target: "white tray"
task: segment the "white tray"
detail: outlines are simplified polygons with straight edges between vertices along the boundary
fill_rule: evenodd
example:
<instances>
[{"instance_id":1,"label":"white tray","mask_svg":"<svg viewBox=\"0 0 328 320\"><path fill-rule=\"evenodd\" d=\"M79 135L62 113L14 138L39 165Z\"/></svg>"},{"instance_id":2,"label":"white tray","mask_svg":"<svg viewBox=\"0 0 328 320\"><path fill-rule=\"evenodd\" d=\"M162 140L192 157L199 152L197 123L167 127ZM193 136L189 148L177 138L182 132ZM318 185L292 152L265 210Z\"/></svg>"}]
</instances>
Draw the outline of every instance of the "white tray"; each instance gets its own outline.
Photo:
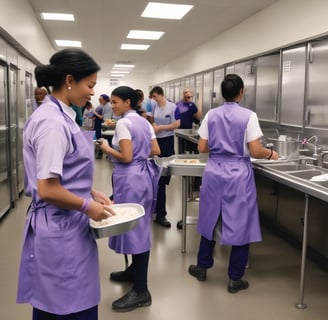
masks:
<instances>
[{"instance_id":1,"label":"white tray","mask_svg":"<svg viewBox=\"0 0 328 320\"><path fill-rule=\"evenodd\" d=\"M184 166L206 166L206 163L204 162L200 162L200 159L198 158L178 158L170 161L170 164Z\"/></svg>"},{"instance_id":2,"label":"white tray","mask_svg":"<svg viewBox=\"0 0 328 320\"><path fill-rule=\"evenodd\" d=\"M102 223L107 223L103 225L99 225L99 223L91 219L89 221L90 227L96 238L100 238L118 235L126 232L130 230L136 226L138 221L145 213L143 206L135 203L126 203L122 204L114 204L110 207L115 211L117 211L117 215L110 217L106 220L102 220ZM134 214L129 216L123 219L119 216L119 212L123 209L127 212L129 209L133 210Z\"/></svg>"}]
</instances>

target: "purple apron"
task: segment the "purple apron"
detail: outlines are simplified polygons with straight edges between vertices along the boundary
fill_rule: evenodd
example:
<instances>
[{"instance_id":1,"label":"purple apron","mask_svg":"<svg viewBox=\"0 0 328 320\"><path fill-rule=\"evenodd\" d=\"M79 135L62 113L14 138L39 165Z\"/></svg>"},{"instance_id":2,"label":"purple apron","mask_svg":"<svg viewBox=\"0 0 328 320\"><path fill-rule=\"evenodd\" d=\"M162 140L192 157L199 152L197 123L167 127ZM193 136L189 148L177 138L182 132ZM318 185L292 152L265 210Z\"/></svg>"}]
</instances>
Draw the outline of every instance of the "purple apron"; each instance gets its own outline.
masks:
<instances>
[{"instance_id":1,"label":"purple apron","mask_svg":"<svg viewBox=\"0 0 328 320\"><path fill-rule=\"evenodd\" d=\"M29 303L40 310L61 315L75 313L92 307L98 304L100 300L100 290L98 254L96 242L90 230L88 216L78 211L61 209L45 202L34 198L25 224L24 241L20 268L17 301L19 303ZM65 156L63 167L63 172L60 183L67 189L73 193L84 198L90 198L91 189L93 180L94 152L93 131L76 131L76 127L72 119L65 115L58 101L52 98L53 102L59 107L69 129L72 133L73 153Z\"/></svg>"},{"instance_id":2,"label":"purple apron","mask_svg":"<svg viewBox=\"0 0 328 320\"><path fill-rule=\"evenodd\" d=\"M145 210L145 216L138 220L138 225L133 229L121 235L116 236L109 238L109 247L118 253L129 254L138 254L150 250L151 244L151 221L157 195L158 183L160 175L160 168L155 164L153 160L147 159L151 152L151 131L145 119L139 116L131 116L131 112L124 115L124 118L131 118L131 125L130 129L133 147L133 161L127 164L119 162L113 159L114 165L113 175L114 203L137 203L143 206Z\"/></svg>"},{"instance_id":3,"label":"purple apron","mask_svg":"<svg viewBox=\"0 0 328 320\"><path fill-rule=\"evenodd\" d=\"M244 137L251 111L241 107L233 103L226 103L218 108L211 110L208 117L208 124L209 136L208 143L210 151L209 158L204 171L200 193L200 200L198 230L199 233L209 240L213 240L214 230L219 219L222 218L222 229L221 244L230 245L242 245L253 242L261 241L261 236L255 183L253 171L249 156L244 154Z\"/></svg>"}]
</instances>

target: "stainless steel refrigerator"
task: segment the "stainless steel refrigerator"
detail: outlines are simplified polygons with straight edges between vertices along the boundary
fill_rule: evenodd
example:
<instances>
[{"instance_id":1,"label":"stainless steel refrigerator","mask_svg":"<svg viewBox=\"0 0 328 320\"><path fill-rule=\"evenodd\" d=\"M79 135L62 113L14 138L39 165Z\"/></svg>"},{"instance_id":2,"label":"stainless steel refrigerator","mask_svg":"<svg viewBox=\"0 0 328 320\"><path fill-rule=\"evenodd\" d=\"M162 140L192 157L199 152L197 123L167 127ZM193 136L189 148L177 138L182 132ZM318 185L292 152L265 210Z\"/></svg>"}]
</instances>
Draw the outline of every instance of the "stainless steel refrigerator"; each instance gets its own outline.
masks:
<instances>
[{"instance_id":1,"label":"stainless steel refrigerator","mask_svg":"<svg viewBox=\"0 0 328 320\"><path fill-rule=\"evenodd\" d=\"M8 94L7 89L8 85L7 78L8 73L8 69L6 64L0 60L0 196L0 218L10 209L11 205L11 189L10 185L9 164L9 127L8 102Z\"/></svg>"}]
</instances>

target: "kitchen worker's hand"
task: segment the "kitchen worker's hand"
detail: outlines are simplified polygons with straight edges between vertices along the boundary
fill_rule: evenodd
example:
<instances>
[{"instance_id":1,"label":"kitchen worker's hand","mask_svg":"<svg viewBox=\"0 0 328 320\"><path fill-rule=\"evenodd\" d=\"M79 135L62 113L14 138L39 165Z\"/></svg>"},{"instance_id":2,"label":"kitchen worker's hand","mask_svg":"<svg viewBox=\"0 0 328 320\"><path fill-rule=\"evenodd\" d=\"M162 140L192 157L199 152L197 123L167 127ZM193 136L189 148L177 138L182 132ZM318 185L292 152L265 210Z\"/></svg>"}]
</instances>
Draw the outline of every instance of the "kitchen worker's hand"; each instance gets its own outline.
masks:
<instances>
[{"instance_id":1,"label":"kitchen worker's hand","mask_svg":"<svg viewBox=\"0 0 328 320\"><path fill-rule=\"evenodd\" d=\"M161 132L160 131L160 126L158 125L154 122L152 125L155 133Z\"/></svg>"},{"instance_id":2,"label":"kitchen worker's hand","mask_svg":"<svg viewBox=\"0 0 328 320\"><path fill-rule=\"evenodd\" d=\"M91 200L89 207L86 212L86 213L89 217L90 218L96 221L100 221L104 219L106 219L111 216L116 215L115 211L112 209L110 205L105 205L101 204L98 202Z\"/></svg>"},{"instance_id":3,"label":"kitchen worker's hand","mask_svg":"<svg viewBox=\"0 0 328 320\"><path fill-rule=\"evenodd\" d=\"M113 204L113 203L109 198L109 197L102 192L98 191L93 189L91 193L93 198L96 202L98 202L102 204L109 205Z\"/></svg>"},{"instance_id":4,"label":"kitchen worker's hand","mask_svg":"<svg viewBox=\"0 0 328 320\"><path fill-rule=\"evenodd\" d=\"M107 140L105 139L99 139L98 142L98 144L101 150L107 154L109 154L109 151L111 147L109 145Z\"/></svg>"},{"instance_id":5,"label":"kitchen worker's hand","mask_svg":"<svg viewBox=\"0 0 328 320\"><path fill-rule=\"evenodd\" d=\"M273 152L271 158L273 160L278 160L279 158L279 156L277 152L273 150Z\"/></svg>"}]
</instances>

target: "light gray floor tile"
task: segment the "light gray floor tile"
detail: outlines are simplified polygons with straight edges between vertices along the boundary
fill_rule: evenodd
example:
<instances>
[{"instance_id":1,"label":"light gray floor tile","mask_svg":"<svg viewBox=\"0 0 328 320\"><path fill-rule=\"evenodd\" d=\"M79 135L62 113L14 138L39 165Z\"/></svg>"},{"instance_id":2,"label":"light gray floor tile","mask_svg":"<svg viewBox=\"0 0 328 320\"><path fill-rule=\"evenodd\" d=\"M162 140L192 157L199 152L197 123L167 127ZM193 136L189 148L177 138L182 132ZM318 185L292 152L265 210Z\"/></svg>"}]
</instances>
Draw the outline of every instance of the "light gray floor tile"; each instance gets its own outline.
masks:
<instances>
[{"instance_id":1,"label":"light gray floor tile","mask_svg":"<svg viewBox=\"0 0 328 320\"><path fill-rule=\"evenodd\" d=\"M127 313L118 313L111 310L111 303L129 290L129 285L110 282L108 278L110 272L124 269L124 257L108 249L107 239L97 240L99 246L102 298L99 307L99 320L111 319L158 320L176 319L201 320L223 319L230 320L242 319L247 320L328 320L328 273L307 260L305 294L305 303L309 306L303 310L296 309L294 304L298 302L300 269L300 252L263 227L263 242L251 246L249 265L245 277L250 283L250 289L234 294L227 293L227 267L230 248L217 245L215 253L215 263L213 268L208 271L208 281L200 282L190 276L187 271L189 264L195 264L199 240L194 224L187 227L187 253L181 253L181 232L174 227L181 216L181 178L173 176L168 191L167 204L168 218L172 223L172 229L165 229L153 223L153 243L151 253L149 276L149 287L153 300L152 306ZM16 296L17 278L25 213L29 202L28 197L22 196L15 206L0 223L0 250L1 254L0 275L0 320L14 320L31 319L31 306L15 304ZM111 168L106 159L96 161L94 186L107 194L111 194ZM195 202L188 205L190 215L197 215L198 204Z\"/></svg>"}]
</instances>

